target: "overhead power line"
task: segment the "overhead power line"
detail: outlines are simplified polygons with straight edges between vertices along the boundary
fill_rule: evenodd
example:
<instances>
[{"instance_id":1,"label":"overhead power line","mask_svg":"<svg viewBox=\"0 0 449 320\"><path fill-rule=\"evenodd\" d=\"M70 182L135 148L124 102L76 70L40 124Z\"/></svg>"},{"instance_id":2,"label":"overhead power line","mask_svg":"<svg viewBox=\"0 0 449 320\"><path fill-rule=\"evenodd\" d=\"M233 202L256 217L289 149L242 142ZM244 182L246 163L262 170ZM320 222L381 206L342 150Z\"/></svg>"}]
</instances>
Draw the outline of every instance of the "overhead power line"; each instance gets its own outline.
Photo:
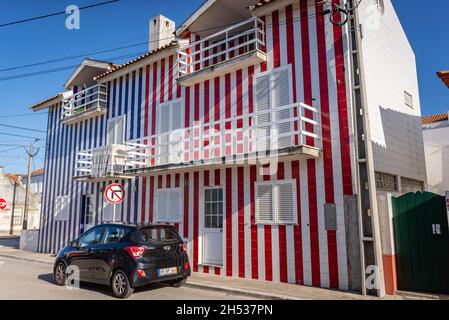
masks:
<instances>
[{"instance_id":1,"label":"overhead power line","mask_svg":"<svg viewBox=\"0 0 449 320\"><path fill-rule=\"evenodd\" d=\"M30 113L24 114L6 115L0 115L0 118L13 118L22 117L37 116L41 116L46 115L47 117L48 113L46 112L42 113Z\"/></svg>"},{"instance_id":2,"label":"overhead power line","mask_svg":"<svg viewBox=\"0 0 449 320\"><path fill-rule=\"evenodd\" d=\"M47 14L39 16L28 18L23 19L0 24L0 27L5 27L9 26L28 22L47 18L59 15L67 14L66 13L65 9L64 11L61 11ZM89 5L81 7L79 7L79 10L89 9L92 8L109 4L114 3L119 1L121 0L112 0L104 2Z\"/></svg>"},{"instance_id":3,"label":"overhead power line","mask_svg":"<svg viewBox=\"0 0 449 320\"><path fill-rule=\"evenodd\" d=\"M4 127L16 129L28 131L42 133L46 133L46 131L41 130L33 129L17 126L8 125L4 124L0 124L0 127Z\"/></svg>"},{"instance_id":4,"label":"overhead power line","mask_svg":"<svg viewBox=\"0 0 449 320\"><path fill-rule=\"evenodd\" d=\"M0 135L10 136L14 137L18 137L31 139L35 139L40 140L40 138L28 136L22 135L20 135L9 133L0 132Z\"/></svg>"},{"instance_id":5,"label":"overhead power line","mask_svg":"<svg viewBox=\"0 0 449 320\"><path fill-rule=\"evenodd\" d=\"M42 65L71 60L88 56L94 54L101 54L130 48L147 44L150 42L148 41L144 41L146 42L142 42L130 45L124 46L119 47L111 49L96 49L96 51L86 52L81 53L71 56L69 56L61 58L57 58L49 60L37 62L29 64L12 67L1 69L0 68L0 72L11 71L26 68Z\"/></svg>"},{"instance_id":6,"label":"overhead power line","mask_svg":"<svg viewBox=\"0 0 449 320\"><path fill-rule=\"evenodd\" d=\"M17 79L29 77L34 76L51 73L68 70L75 68L79 66L79 64L74 65L66 66L50 69L46 69L34 72L4 77L0 78L0 82ZM126 58L135 57L136 55L140 55L146 52L136 52L138 53L129 54L121 56L110 58L105 58L108 60L117 60Z\"/></svg>"}]
</instances>

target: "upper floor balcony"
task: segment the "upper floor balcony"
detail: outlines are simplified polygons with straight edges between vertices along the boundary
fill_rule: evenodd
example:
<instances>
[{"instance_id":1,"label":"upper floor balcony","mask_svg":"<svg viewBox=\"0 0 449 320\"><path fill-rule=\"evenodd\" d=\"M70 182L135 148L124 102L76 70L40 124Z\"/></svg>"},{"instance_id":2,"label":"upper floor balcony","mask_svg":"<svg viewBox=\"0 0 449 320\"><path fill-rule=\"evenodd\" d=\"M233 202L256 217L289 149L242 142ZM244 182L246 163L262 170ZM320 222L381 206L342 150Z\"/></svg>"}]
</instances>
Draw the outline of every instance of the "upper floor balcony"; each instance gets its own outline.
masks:
<instances>
[{"instance_id":1,"label":"upper floor balcony","mask_svg":"<svg viewBox=\"0 0 449 320\"><path fill-rule=\"evenodd\" d=\"M82 121L86 119L96 117L105 114L107 109L107 86L102 84L98 84L75 93L63 101L63 105L62 122L66 124L74 124Z\"/></svg>"},{"instance_id":2,"label":"upper floor balcony","mask_svg":"<svg viewBox=\"0 0 449 320\"><path fill-rule=\"evenodd\" d=\"M77 153L75 164L75 178L79 180L96 181L105 181L113 179L123 179L130 178L124 174L129 161L132 157L131 150L133 148L123 145L107 145L89 150L87 150Z\"/></svg>"},{"instance_id":3,"label":"upper floor balcony","mask_svg":"<svg viewBox=\"0 0 449 320\"><path fill-rule=\"evenodd\" d=\"M264 21L256 17L254 17L234 25L198 41L182 47L178 51L178 83L184 86L188 86L231 72L266 61Z\"/></svg>"},{"instance_id":4,"label":"upper floor balcony","mask_svg":"<svg viewBox=\"0 0 449 320\"><path fill-rule=\"evenodd\" d=\"M195 123L193 126L127 142L127 146L131 148L125 172L131 175L143 175L153 172L172 170L181 171L191 167L228 166L251 164L268 164L278 160L319 158L321 154L321 145L319 117L319 112L316 108L300 103L296 103L271 110L267 110L210 123Z\"/></svg>"}]
</instances>

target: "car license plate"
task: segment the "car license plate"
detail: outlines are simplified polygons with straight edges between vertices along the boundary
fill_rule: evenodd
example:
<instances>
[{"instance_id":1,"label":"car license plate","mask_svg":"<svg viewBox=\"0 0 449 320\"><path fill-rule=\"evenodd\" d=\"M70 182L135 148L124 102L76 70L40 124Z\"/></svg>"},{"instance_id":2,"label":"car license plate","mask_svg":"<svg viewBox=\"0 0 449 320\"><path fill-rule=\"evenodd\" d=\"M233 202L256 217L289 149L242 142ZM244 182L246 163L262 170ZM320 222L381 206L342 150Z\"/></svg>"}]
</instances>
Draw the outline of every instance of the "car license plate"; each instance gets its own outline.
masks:
<instances>
[{"instance_id":1,"label":"car license plate","mask_svg":"<svg viewBox=\"0 0 449 320\"><path fill-rule=\"evenodd\" d=\"M158 275L161 276L165 276L175 274L179 273L178 272L177 267L173 267L171 268L159 269L158 271Z\"/></svg>"}]
</instances>

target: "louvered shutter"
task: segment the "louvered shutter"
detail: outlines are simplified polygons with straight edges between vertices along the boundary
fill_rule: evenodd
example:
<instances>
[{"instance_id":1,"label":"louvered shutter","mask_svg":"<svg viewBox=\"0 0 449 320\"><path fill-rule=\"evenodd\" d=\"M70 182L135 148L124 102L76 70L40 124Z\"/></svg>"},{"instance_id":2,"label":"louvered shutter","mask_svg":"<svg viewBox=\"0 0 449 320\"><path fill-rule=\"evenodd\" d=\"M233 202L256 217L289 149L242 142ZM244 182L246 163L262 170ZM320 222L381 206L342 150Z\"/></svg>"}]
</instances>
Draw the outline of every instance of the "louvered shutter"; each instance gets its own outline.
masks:
<instances>
[{"instance_id":1,"label":"louvered shutter","mask_svg":"<svg viewBox=\"0 0 449 320\"><path fill-rule=\"evenodd\" d=\"M292 108L281 110L277 110L283 107L290 105L291 103L290 73L288 68L283 68L278 70L274 70L271 77L272 83L272 105L274 118L273 120L277 122L273 128L273 145L274 149L289 147L292 145L291 135L292 127L291 119L293 118L293 112ZM279 124L278 121L282 121Z\"/></svg>"},{"instance_id":2,"label":"louvered shutter","mask_svg":"<svg viewBox=\"0 0 449 320\"><path fill-rule=\"evenodd\" d=\"M158 139L159 148L158 153L159 157L158 162L159 165L163 165L168 164L169 160L169 138L170 132L169 134L170 124L170 107L172 106L165 104L167 105L162 105L157 108L157 118L158 124L157 122L158 134L159 134Z\"/></svg>"},{"instance_id":3,"label":"louvered shutter","mask_svg":"<svg viewBox=\"0 0 449 320\"><path fill-rule=\"evenodd\" d=\"M174 102L171 106L171 121L170 140L171 144L170 145L170 163L181 163L182 150L183 146L182 140L183 134L183 114L182 105L183 107L182 99Z\"/></svg>"},{"instance_id":4,"label":"louvered shutter","mask_svg":"<svg viewBox=\"0 0 449 320\"><path fill-rule=\"evenodd\" d=\"M292 182L281 182L276 185L275 190L275 195L276 199L275 203L276 215L276 223L281 224L291 224L296 222L295 212L296 212L294 197L294 186Z\"/></svg>"},{"instance_id":5,"label":"louvered shutter","mask_svg":"<svg viewBox=\"0 0 449 320\"><path fill-rule=\"evenodd\" d=\"M108 121L108 128L107 137L108 145L114 144L115 142L115 123L116 123L115 119Z\"/></svg>"},{"instance_id":6,"label":"louvered shutter","mask_svg":"<svg viewBox=\"0 0 449 320\"><path fill-rule=\"evenodd\" d=\"M170 221L169 220L169 190L160 190L158 191L157 202L157 221L162 222Z\"/></svg>"},{"instance_id":7,"label":"louvered shutter","mask_svg":"<svg viewBox=\"0 0 449 320\"><path fill-rule=\"evenodd\" d=\"M69 218L70 201L70 197L68 196L57 196L55 202L55 212L54 217L55 215L55 221L67 221Z\"/></svg>"},{"instance_id":8,"label":"louvered shutter","mask_svg":"<svg viewBox=\"0 0 449 320\"><path fill-rule=\"evenodd\" d=\"M170 212L169 221L171 222L175 222L179 221L181 213L181 205L182 193L180 189L174 189L170 190L170 205L169 203L170 208Z\"/></svg>"},{"instance_id":9,"label":"louvered shutter","mask_svg":"<svg viewBox=\"0 0 449 320\"><path fill-rule=\"evenodd\" d=\"M116 137L114 143L119 145L123 145L124 143L125 122L125 117L121 117L116 120Z\"/></svg>"},{"instance_id":10,"label":"louvered shutter","mask_svg":"<svg viewBox=\"0 0 449 320\"><path fill-rule=\"evenodd\" d=\"M273 207L273 188L271 184L257 184L257 205L256 207L257 211L256 222L260 224L270 224L274 222Z\"/></svg>"},{"instance_id":11,"label":"louvered shutter","mask_svg":"<svg viewBox=\"0 0 449 320\"><path fill-rule=\"evenodd\" d=\"M256 131L257 139L257 147L258 151L264 151L270 149L271 123L271 115L270 80L270 74L266 74L256 78L256 95L256 110L257 114L256 119L256 123L257 127ZM262 114L258 114L261 112L263 112Z\"/></svg>"}]
</instances>

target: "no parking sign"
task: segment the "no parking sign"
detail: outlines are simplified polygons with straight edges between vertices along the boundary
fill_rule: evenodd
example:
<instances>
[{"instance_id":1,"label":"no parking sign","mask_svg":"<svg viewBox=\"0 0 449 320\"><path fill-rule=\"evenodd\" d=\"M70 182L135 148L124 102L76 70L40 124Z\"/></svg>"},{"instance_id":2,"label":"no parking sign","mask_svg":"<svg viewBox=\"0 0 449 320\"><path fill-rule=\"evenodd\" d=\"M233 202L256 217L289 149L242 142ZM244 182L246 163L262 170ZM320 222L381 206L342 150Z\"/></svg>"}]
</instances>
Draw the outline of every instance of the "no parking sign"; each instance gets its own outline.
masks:
<instances>
[{"instance_id":1,"label":"no parking sign","mask_svg":"<svg viewBox=\"0 0 449 320\"><path fill-rule=\"evenodd\" d=\"M7 203L5 199L1 198L0 199L0 210L2 210L6 209L7 205Z\"/></svg>"},{"instance_id":2,"label":"no parking sign","mask_svg":"<svg viewBox=\"0 0 449 320\"><path fill-rule=\"evenodd\" d=\"M110 184L105 190L104 195L106 200L110 203L114 205L121 204L124 200L125 195L125 191L124 187L119 184Z\"/></svg>"}]
</instances>

